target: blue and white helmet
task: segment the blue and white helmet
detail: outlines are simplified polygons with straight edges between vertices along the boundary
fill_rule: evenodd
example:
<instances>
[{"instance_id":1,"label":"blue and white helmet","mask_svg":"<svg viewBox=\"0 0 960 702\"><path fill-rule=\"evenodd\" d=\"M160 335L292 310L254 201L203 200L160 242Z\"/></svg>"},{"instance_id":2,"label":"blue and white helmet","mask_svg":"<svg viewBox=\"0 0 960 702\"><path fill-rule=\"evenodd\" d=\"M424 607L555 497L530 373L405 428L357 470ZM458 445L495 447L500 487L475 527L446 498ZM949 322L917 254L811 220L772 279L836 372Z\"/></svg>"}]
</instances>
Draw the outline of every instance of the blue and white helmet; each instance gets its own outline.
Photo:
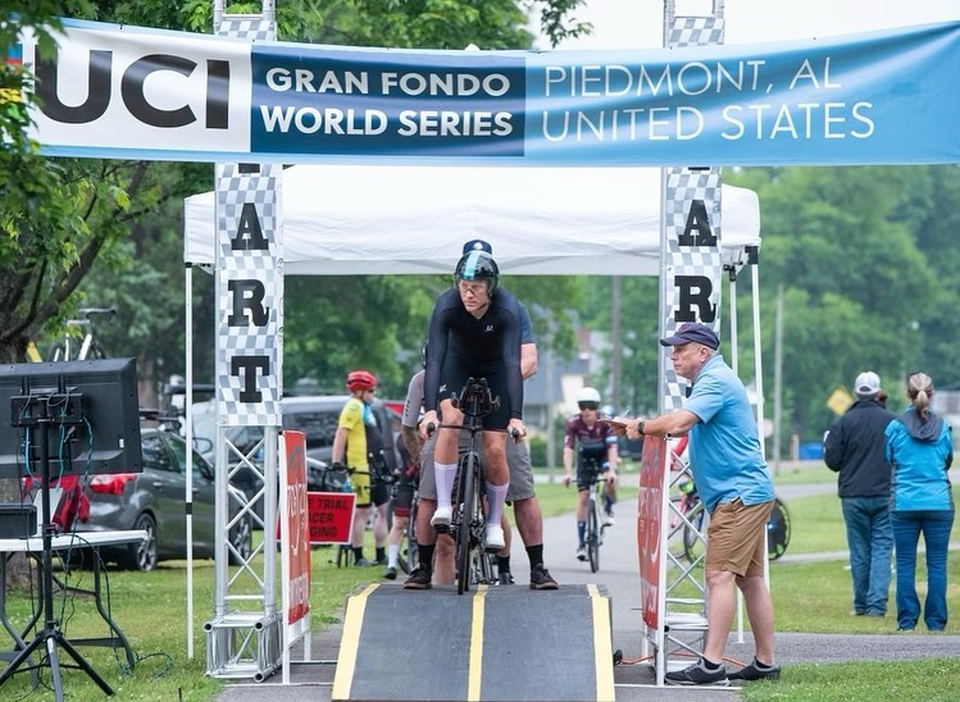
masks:
<instances>
[{"instance_id":1,"label":"blue and white helmet","mask_svg":"<svg viewBox=\"0 0 960 702\"><path fill-rule=\"evenodd\" d=\"M481 250L473 250L461 257L455 269L454 283L457 288L462 280L472 281L477 280L486 281L488 293L492 296L498 286L499 276L499 268L491 255Z\"/></svg>"}]
</instances>

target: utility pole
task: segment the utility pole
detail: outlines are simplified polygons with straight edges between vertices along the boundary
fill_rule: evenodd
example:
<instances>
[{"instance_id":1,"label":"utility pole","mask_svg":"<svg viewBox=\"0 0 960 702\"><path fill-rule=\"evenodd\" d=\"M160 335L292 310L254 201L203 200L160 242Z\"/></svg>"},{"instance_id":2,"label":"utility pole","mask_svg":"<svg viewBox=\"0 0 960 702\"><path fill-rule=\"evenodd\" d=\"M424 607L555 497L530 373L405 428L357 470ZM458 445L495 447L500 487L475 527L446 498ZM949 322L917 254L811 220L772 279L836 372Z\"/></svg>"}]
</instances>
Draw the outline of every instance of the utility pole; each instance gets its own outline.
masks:
<instances>
[{"instance_id":1,"label":"utility pole","mask_svg":"<svg viewBox=\"0 0 960 702\"><path fill-rule=\"evenodd\" d=\"M774 387L774 431L773 440L774 474L779 476L781 464L781 448L782 372L782 345L783 323L783 286L778 284L776 303L775 336Z\"/></svg>"},{"instance_id":2,"label":"utility pole","mask_svg":"<svg viewBox=\"0 0 960 702\"><path fill-rule=\"evenodd\" d=\"M615 406L617 413L621 411L620 395L621 383L621 360L622 356L621 349L621 277L616 275L611 278L611 356L610 360L611 392L610 402Z\"/></svg>"}]
</instances>

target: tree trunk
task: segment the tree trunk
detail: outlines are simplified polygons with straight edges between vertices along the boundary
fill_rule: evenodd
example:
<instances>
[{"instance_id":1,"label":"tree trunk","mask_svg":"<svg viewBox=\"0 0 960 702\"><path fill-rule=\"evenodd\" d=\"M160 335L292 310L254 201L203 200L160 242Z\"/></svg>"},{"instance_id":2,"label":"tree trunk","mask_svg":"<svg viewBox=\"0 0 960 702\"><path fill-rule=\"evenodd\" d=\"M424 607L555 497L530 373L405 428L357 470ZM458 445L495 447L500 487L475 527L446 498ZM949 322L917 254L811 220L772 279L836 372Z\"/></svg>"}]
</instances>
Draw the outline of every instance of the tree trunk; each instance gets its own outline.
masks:
<instances>
[{"instance_id":1,"label":"tree trunk","mask_svg":"<svg viewBox=\"0 0 960 702\"><path fill-rule=\"evenodd\" d=\"M25 589L30 583L29 572L26 559L23 555L19 554L8 562L6 572L6 583L8 588ZM0 479L0 501L9 504L13 503L20 504L21 500L21 485L19 480L13 479Z\"/></svg>"}]
</instances>

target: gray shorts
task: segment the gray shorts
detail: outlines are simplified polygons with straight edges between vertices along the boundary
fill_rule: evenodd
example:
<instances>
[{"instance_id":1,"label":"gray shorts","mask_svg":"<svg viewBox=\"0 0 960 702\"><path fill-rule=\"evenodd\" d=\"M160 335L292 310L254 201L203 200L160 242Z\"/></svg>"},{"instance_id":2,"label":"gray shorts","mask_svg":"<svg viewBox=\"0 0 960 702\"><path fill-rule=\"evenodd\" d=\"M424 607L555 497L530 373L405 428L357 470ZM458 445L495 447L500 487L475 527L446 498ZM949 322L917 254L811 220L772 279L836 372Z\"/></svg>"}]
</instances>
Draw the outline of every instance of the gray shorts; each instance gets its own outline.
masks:
<instances>
[{"instance_id":1,"label":"gray shorts","mask_svg":"<svg viewBox=\"0 0 960 702\"><path fill-rule=\"evenodd\" d=\"M516 443L507 436L506 445L506 456L510 477L509 487L506 499L509 503L534 497L534 482L529 452L525 441ZM419 488L419 496L429 499L436 500L436 489L433 465L433 452L436 439L436 434L426 441L422 449ZM463 452L466 448L467 436L466 432L461 432L460 441L460 447Z\"/></svg>"}]
</instances>

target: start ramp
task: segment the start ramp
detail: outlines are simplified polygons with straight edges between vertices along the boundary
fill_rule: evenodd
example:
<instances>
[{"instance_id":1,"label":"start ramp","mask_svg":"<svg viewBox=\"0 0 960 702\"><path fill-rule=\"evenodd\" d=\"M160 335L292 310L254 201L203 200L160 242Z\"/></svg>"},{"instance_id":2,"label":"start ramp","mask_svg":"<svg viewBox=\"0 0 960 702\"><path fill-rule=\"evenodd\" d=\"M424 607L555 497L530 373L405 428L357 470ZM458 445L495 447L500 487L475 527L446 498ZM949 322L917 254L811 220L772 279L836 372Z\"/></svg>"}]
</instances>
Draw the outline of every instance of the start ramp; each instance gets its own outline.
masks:
<instances>
[{"instance_id":1,"label":"start ramp","mask_svg":"<svg viewBox=\"0 0 960 702\"><path fill-rule=\"evenodd\" d=\"M455 586L443 586L424 591L403 590L400 584L373 584L348 600L332 696L333 700L518 700L615 700L611 619L612 602L602 585L561 586L557 591L534 591L521 587L478 587L476 591L458 596Z\"/></svg>"}]
</instances>

